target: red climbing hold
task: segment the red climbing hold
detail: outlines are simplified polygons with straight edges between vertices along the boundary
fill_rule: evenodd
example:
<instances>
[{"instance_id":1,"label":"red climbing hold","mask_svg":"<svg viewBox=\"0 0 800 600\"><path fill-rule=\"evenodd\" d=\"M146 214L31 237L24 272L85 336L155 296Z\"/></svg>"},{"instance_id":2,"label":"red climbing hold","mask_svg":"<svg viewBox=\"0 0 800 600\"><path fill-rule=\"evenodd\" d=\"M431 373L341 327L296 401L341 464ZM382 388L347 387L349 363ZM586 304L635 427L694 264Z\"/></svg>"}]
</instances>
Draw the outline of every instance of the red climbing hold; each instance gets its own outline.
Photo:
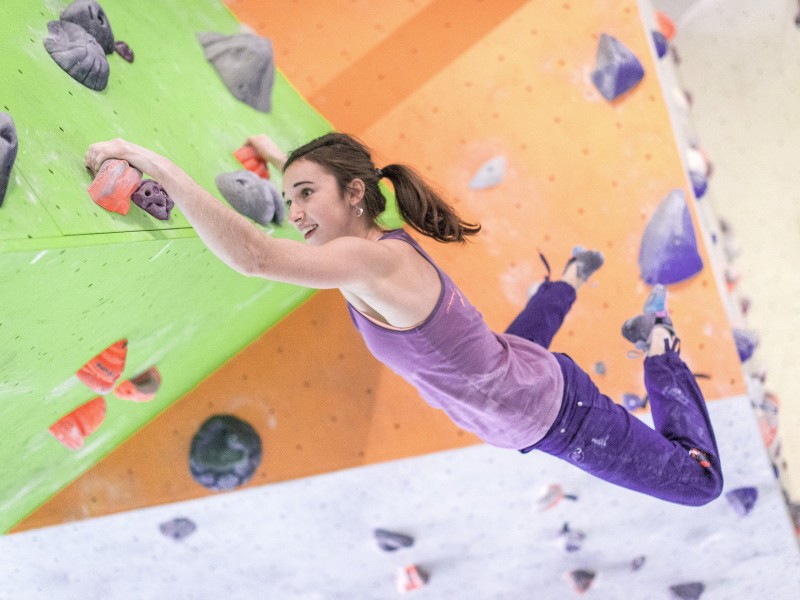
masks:
<instances>
[{"instance_id":1,"label":"red climbing hold","mask_svg":"<svg viewBox=\"0 0 800 600\"><path fill-rule=\"evenodd\" d=\"M130 197L142 181L142 173L137 169L131 167L127 161L118 159L110 159L104 161L88 189L90 195L95 202L107 210L121 214L126 215L130 207Z\"/></svg>"},{"instance_id":2,"label":"red climbing hold","mask_svg":"<svg viewBox=\"0 0 800 600\"><path fill-rule=\"evenodd\" d=\"M96 430L105 418L106 410L106 402L102 396L89 401L61 418L49 428L50 433L63 445L72 450L80 449L84 443L84 439Z\"/></svg>"},{"instance_id":3,"label":"red climbing hold","mask_svg":"<svg viewBox=\"0 0 800 600\"><path fill-rule=\"evenodd\" d=\"M269 172L265 160L259 156L254 147L248 144L243 146L234 152L234 155L244 168L254 173L264 179L270 179Z\"/></svg>"},{"instance_id":4,"label":"red climbing hold","mask_svg":"<svg viewBox=\"0 0 800 600\"><path fill-rule=\"evenodd\" d=\"M124 369L127 351L127 339L122 339L109 347L89 361L77 371L76 375L87 387L100 394L106 394L112 390L115 383L121 375Z\"/></svg>"},{"instance_id":5,"label":"red climbing hold","mask_svg":"<svg viewBox=\"0 0 800 600\"><path fill-rule=\"evenodd\" d=\"M403 568L399 569L397 573L396 582L397 588L399 592L403 593L419 589L425 586L429 578L429 574L421 569L416 565L410 565Z\"/></svg>"},{"instance_id":6,"label":"red climbing hold","mask_svg":"<svg viewBox=\"0 0 800 600\"><path fill-rule=\"evenodd\" d=\"M664 13L660 11L655 11L656 22L657 22L659 32L669 41L671 41L675 35L676 31L676 27L673 21Z\"/></svg>"},{"instance_id":7,"label":"red climbing hold","mask_svg":"<svg viewBox=\"0 0 800 600\"><path fill-rule=\"evenodd\" d=\"M114 392L114 395L121 399L137 402L147 402L153 399L156 393L160 387L161 381L160 375L156 367L152 367L146 371L131 379L122 381Z\"/></svg>"}]
</instances>

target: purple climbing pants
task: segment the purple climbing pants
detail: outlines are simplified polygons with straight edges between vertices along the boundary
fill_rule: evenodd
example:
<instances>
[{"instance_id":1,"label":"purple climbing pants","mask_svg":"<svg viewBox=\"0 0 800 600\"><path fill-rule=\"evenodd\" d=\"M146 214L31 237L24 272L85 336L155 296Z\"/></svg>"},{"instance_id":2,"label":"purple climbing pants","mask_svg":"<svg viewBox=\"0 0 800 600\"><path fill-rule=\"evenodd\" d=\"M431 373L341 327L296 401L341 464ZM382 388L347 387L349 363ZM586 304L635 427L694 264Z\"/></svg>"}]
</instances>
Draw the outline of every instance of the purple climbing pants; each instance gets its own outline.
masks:
<instances>
[{"instance_id":1,"label":"purple climbing pants","mask_svg":"<svg viewBox=\"0 0 800 600\"><path fill-rule=\"evenodd\" d=\"M560 458L595 476L623 487L675 503L694 506L706 504L721 494L723 482L716 442L703 397L691 372L675 350L644 359L644 381L651 407L655 431L600 392L587 374L566 354L554 353L564 375L564 397L556 421L542 440L520 452L539 450ZM548 347L576 297L575 291L568 283L545 281L507 331Z\"/></svg>"}]
</instances>

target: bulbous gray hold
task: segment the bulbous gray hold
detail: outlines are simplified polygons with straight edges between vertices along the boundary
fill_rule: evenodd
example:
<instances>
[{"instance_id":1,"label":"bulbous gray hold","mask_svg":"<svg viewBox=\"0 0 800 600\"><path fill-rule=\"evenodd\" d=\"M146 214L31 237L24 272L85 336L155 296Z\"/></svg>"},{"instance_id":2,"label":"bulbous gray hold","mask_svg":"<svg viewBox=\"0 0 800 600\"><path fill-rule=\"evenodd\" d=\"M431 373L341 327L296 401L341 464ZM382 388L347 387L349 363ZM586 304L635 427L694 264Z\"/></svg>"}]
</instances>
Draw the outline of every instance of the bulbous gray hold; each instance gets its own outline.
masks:
<instances>
[{"instance_id":1,"label":"bulbous gray hold","mask_svg":"<svg viewBox=\"0 0 800 600\"><path fill-rule=\"evenodd\" d=\"M109 76L109 65L103 50L93 36L88 33L80 26L68 21L50 21L48 25L49 34L44 40L45 47L56 63L74 79L93 90L98 91L105 89Z\"/></svg>"},{"instance_id":2,"label":"bulbous gray hold","mask_svg":"<svg viewBox=\"0 0 800 600\"><path fill-rule=\"evenodd\" d=\"M94 0L75 0L61 12L60 19L77 24L94 37L106 54L111 54L114 50L114 36L108 19L102 7Z\"/></svg>"},{"instance_id":3,"label":"bulbous gray hold","mask_svg":"<svg viewBox=\"0 0 800 600\"><path fill-rule=\"evenodd\" d=\"M203 48L206 58L215 68L223 81L234 96L254 108L263 112L271 112L271 94L275 76L273 52L271 40L252 34L225 35L216 33L198 33L197 37Z\"/></svg>"},{"instance_id":4,"label":"bulbous gray hold","mask_svg":"<svg viewBox=\"0 0 800 600\"><path fill-rule=\"evenodd\" d=\"M18 141L17 134L14 122L12 118L8 113L0 112L0 206L2 206L10 179L13 166L17 155L18 147Z\"/></svg>"},{"instance_id":5,"label":"bulbous gray hold","mask_svg":"<svg viewBox=\"0 0 800 600\"><path fill-rule=\"evenodd\" d=\"M272 222L281 225L284 218L283 202L280 193L274 185L268 180L262 178L250 171L243 170L221 174L216 177L215 182L220 192L236 211L264 226Z\"/></svg>"}]
</instances>

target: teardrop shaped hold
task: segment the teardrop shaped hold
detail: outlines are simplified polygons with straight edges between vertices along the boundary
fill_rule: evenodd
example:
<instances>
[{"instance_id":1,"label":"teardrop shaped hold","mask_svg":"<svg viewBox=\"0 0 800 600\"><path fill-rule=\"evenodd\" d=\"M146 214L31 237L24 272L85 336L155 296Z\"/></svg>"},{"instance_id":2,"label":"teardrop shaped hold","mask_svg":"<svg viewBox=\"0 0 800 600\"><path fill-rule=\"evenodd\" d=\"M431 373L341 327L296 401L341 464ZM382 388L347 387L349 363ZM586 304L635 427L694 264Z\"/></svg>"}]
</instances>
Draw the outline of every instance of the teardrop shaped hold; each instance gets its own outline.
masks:
<instances>
[{"instance_id":1,"label":"teardrop shaped hold","mask_svg":"<svg viewBox=\"0 0 800 600\"><path fill-rule=\"evenodd\" d=\"M109 65L103 49L92 35L86 32L80 25L67 21L50 21L48 25L49 34L44 40L45 47L55 62L74 79L92 90L101 91L107 86L109 75Z\"/></svg>"},{"instance_id":2,"label":"teardrop shaped hold","mask_svg":"<svg viewBox=\"0 0 800 600\"><path fill-rule=\"evenodd\" d=\"M66 415L50 426L49 431L61 444L73 451L83 447L85 438L97 430L104 419L106 414L106 400L102 397L97 397L85 403Z\"/></svg>"},{"instance_id":3,"label":"teardrop shaped hold","mask_svg":"<svg viewBox=\"0 0 800 600\"><path fill-rule=\"evenodd\" d=\"M262 112L271 112L271 95L275 77L275 71L272 45L270 40L253 34L224 35L217 33L198 33L197 37L202 46L206 58L213 66L231 93L239 100Z\"/></svg>"},{"instance_id":4,"label":"teardrop shaped hold","mask_svg":"<svg viewBox=\"0 0 800 600\"><path fill-rule=\"evenodd\" d=\"M567 577L572 584L576 592L583 593L587 591L591 586L596 576L596 572L584 569L577 569L567 573Z\"/></svg>"},{"instance_id":5,"label":"teardrop shaped hold","mask_svg":"<svg viewBox=\"0 0 800 600\"><path fill-rule=\"evenodd\" d=\"M669 285L688 279L703 270L703 263L698 251L697 242L690 214L683 191L676 189L670 192L660 203L647 225L641 241L638 263L641 277L648 285L660 284Z\"/></svg>"},{"instance_id":6,"label":"teardrop shaped hold","mask_svg":"<svg viewBox=\"0 0 800 600\"><path fill-rule=\"evenodd\" d=\"M474 175L470 183L470 188L476 190L487 189L499 185L503 180L505 176L507 160L505 156L499 155L489 160L482 165Z\"/></svg>"},{"instance_id":7,"label":"teardrop shaped hold","mask_svg":"<svg viewBox=\"0 0 800 600\"><path fill-rule=\"evenodd\" d=\"M0 112L0 207L2 206L11 176L11 172L16 159L18 148L18 140L16 128L13 120L10 114L4 112Z\"/></svg>"},{"instance_id":8,"label":"teardrop shaped hold","mask_svg":"<svg viewBox=\"0 0 800 600\"><path fill-rule=\"evenodd\" d=\"M603 33L600 38L597 51L595 69L591 75L592 81L598 90L607 100L612 101L633 88L643 79L645 73L642 64L636 56L616 38Z\"/></svg>"},{"instance_id":9,"label":"teardrop shaped hold","mask_svg":"<svg viewBox=\"0 0 800 600\"><path fill-rule=\"evenodd\" d=\"M94 38L106 54L111 54L114 50L114 37L110 23L104 10L95 0L76 0L63 10L60 16L60 20L75 23L81 27Z\"/></svg>"},{"instance_id":10,"label":"teardrop shaped hold","mask_svg":"<svg viewBox=\"0 0 800 600\"><path fill-rule=\"evenodd\" d=\"M215 182L220 192L233 208L243 215L262 225L267 226L271 221L281 226L284 216L284 204L280 193L272 183L247 170L242 170L229 173L222 173L216 177Z\"/></svg>"},{"instance_id":11,"label":"teardrop shaped hold","mask_svg":"<svg viewBox=\"0 0 800 600\"><path fill-rule=\"evenodd\" d=\"M264 179L270 179L269 171L265 160L259 156L254 147L248 144L236 150L233 154L243 167Z\"/></svg>"},{"instance_id":12,"label":"teardrop shaped hold","mask_svg":"<svg viewBox=\"0 0 800 600\"><path fill-rule=\"evenodd\" d=\"M122 339L107 348L88 362L76 372L78 379L95 392L101 394L106 394L110 392L124 370L127 354L127 339Z\"/></svg>"},{"instance_id":13,"label":"teardrop shaped hold","mask_svg":"<svg viewBox=\"0 0 800 600\"><path fill-rule=\"evenodd\" d=\"M154 398L161 385L161 378L158 369L154 366L134 378L122 381L114 391L114 395L121 399L136 402L148 402Z\"/></svg>"},{"instance_id":14,"label":"teardrop shaped hold","mask_svg":"<svg viewBox=\"0 0 800 600\"><path fill-rule=\"evenodd\" d=\"M88 189L90 195L97 204L109 211L125 215L129 212L131 197L142 181L142 174L138 169L131 167L127 161L119 159L109 159L104 161Z\"/></svg>"},{"instance_id":15,"label":"teardrop shaped hold","mask_svg":"<svg viewBox=\"0 0 800 600\"><path fill-rule=\"evenodd\" d=\"M209 489L218 491L229 490L244 484L251 479L261 462L262 456L262 447L259 435L250 424L232 415L215 415L204 422L192 440L189 455L189 464L192 477L201 485Z\"/></svg>"}]
</instances>

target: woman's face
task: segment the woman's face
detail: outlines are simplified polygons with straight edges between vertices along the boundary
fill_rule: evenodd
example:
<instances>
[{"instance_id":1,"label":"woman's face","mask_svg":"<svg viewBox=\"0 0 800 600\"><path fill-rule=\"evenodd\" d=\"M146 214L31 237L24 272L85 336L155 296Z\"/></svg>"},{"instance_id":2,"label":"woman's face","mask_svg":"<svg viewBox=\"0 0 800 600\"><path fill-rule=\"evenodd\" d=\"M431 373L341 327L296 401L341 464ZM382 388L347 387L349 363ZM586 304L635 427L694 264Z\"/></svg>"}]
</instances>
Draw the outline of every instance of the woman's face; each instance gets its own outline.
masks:
<instances>
[{"instance_id":1,"label":"woman's face","mask_svg":"<svg viewBox=\"0 0 800 600\"><path fill-rule=\"evenodd\" d=\"M290 221L302 234L309 244L318 245L346 235L350 235L354 217L354 205L349 204L353 199L351 194L341 194L335 176L318 164L305 159L298 159L287 168L283 176L283 193Z\"/></svg>"}]
</instances>

